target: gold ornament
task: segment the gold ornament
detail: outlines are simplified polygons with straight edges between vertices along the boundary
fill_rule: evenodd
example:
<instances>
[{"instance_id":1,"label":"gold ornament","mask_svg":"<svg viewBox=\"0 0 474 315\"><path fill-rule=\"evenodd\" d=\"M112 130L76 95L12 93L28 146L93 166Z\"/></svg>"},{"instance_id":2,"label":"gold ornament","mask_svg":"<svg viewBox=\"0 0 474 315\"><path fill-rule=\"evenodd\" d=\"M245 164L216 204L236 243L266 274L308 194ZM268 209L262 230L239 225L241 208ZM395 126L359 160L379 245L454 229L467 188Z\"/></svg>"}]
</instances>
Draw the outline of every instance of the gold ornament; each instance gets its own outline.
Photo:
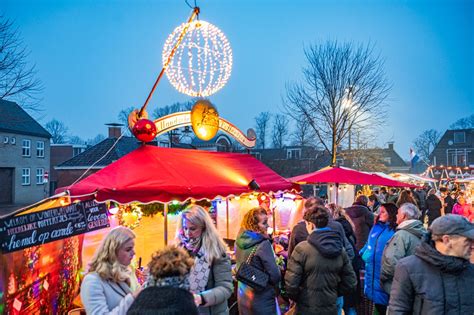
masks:
<instances>
[{"instance_id":1,"label":"gold ornament","mask_svg":"<svg viewBox=\"0 0 474 315\"><path fill-rule=\"evenodd\" d=\"M217 109L210 102L206 100L198 100L193 106L191 113L191 122L193 130L197 137L202 140L207 141L213 138L216 134L219 128L219 117Z\"/></svg>"}]
</instances>

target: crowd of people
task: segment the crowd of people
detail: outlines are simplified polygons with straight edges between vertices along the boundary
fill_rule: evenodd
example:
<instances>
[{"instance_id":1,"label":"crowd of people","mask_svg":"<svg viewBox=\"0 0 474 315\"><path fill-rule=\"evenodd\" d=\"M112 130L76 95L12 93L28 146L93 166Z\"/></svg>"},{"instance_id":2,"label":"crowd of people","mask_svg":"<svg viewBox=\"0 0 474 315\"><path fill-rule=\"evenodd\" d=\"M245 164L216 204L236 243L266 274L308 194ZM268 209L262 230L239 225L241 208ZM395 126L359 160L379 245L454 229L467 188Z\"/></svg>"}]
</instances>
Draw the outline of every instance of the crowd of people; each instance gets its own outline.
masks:
<instances>
[{"instance_id":1,"label":"crowd of people","mask_svg":"<svg viewBox=\"0 0 474 315\"><path fill-rule=\"evenodd\" d=\"M81 287L81 299L88 314L229 314L228 300L235 291L239 314L282 314L278 299L281 290L289 301L289 314L360 314L360 304L370 301L375 314L474 314L474 294L470 287L474 282L474 266L473 261L474 227L471 207L466 206L466 197L459 193L455 198L442 189L438 193L422 189L397 191L380 189L373 192L370 196L358 195L353 205L344 209L336 204L327 204L321 199L312 196L305 201L303 219L291 229L286 267L278 264L268 227L269 214L265 208L257 207L250 210L244 216L235 244L235 265L233 269L226 245L216 229L207 211L200 206L191 205L179 215L176 245L156 251L148 265L146 281L141 286L130 266L134 253L135 233L124 227L113 228L103 241L92 260Z\"/></svg>"}]
</instances>

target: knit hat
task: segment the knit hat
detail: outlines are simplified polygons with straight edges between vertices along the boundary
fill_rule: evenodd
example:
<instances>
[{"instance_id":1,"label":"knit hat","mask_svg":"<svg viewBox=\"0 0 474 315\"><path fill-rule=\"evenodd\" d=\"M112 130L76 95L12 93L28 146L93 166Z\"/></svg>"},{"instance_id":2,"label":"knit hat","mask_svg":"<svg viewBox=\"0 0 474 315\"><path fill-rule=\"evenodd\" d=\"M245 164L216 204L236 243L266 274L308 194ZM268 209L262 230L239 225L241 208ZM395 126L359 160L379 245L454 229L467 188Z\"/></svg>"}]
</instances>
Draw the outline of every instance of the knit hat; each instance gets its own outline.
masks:
<instances>
[{"instance_id":1,"label":"knit hat","mask_svg":"<svg viewBox=\"0 0 474 315\"><path fill-rule=\"evenodd\" d=\"M180 315L184 314L189 315L198 315L198 310L195 304L193 294L186 290L181 288L171 287L172 286L158 287L153 286L145 289L139 294L128 310L127 315L150 315L154 314L165 315Z\"/></svg>"}]
</instances>

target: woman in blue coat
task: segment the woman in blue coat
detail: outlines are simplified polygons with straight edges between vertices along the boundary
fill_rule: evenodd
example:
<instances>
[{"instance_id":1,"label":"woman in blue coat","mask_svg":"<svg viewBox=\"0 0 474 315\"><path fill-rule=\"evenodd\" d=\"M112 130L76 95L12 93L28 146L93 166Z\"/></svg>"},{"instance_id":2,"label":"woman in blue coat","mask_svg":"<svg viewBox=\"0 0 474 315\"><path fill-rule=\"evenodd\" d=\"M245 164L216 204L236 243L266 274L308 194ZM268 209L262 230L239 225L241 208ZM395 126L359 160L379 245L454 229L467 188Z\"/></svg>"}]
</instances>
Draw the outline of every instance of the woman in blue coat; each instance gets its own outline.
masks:
<instances>
[{"instance_id":1,"label":"woman in blue coat","mask_svg":"<svg viewBox=\"0 0 474 315\"><path fill-rule=\"evenodd\" d=\"M369 300L373 301L379 314L385 314L389 300L389 296L380 285L380 275L382 256L385 245L395 232L396 226L396 217L398 209L394 203L385 203L380 206L380 211L376 219L376 223L372 228L369 234L368 240L364 247L361 249L360 253L365 263L366 272L365 273L364 294Z\"/></svg>"}]
</instances>

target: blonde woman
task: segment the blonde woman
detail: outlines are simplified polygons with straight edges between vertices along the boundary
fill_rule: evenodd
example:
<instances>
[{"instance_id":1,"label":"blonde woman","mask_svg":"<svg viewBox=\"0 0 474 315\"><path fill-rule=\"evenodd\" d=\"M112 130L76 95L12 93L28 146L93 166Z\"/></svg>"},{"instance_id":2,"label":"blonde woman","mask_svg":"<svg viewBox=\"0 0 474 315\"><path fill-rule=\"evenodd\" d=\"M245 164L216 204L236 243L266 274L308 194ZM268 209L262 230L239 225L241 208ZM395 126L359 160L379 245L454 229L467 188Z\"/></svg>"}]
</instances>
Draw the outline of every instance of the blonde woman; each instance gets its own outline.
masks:
<instances>
[{"instance_id":1,"label":"blonde woman","mask_svg":"<svg viewBox=\"0 0 474 315\"><path fill-rule=\"evenodd\" d=\"M233 286L230 259L226 253L226 245L220 237L207 211L197 205L192 205L184 210L178 220L177 240L180 245L187 250L189 254L195 258L195 262L189 276L190 290L194 295L195 302L198 307L199 314L228 314L229 310L227 304L227 300L231 295L233 291Z\"/></svg>"},{"instance_id":2,"label":"blonde woman","mask_svg":"<svg viewBox=\"0 0 474 315\"><path fill-rule=\"evenodd\" d=\"M131 261L135 254L134 247L135 234L130 229L121 226L115 228L110 231L101 244L95 254L90 264L88 273L85 277L81 286L81 299L88 315L116 314L119 315L125 314L132 303L141 290L136 278L130 267Z\"/></svg>"}]
</instances>

